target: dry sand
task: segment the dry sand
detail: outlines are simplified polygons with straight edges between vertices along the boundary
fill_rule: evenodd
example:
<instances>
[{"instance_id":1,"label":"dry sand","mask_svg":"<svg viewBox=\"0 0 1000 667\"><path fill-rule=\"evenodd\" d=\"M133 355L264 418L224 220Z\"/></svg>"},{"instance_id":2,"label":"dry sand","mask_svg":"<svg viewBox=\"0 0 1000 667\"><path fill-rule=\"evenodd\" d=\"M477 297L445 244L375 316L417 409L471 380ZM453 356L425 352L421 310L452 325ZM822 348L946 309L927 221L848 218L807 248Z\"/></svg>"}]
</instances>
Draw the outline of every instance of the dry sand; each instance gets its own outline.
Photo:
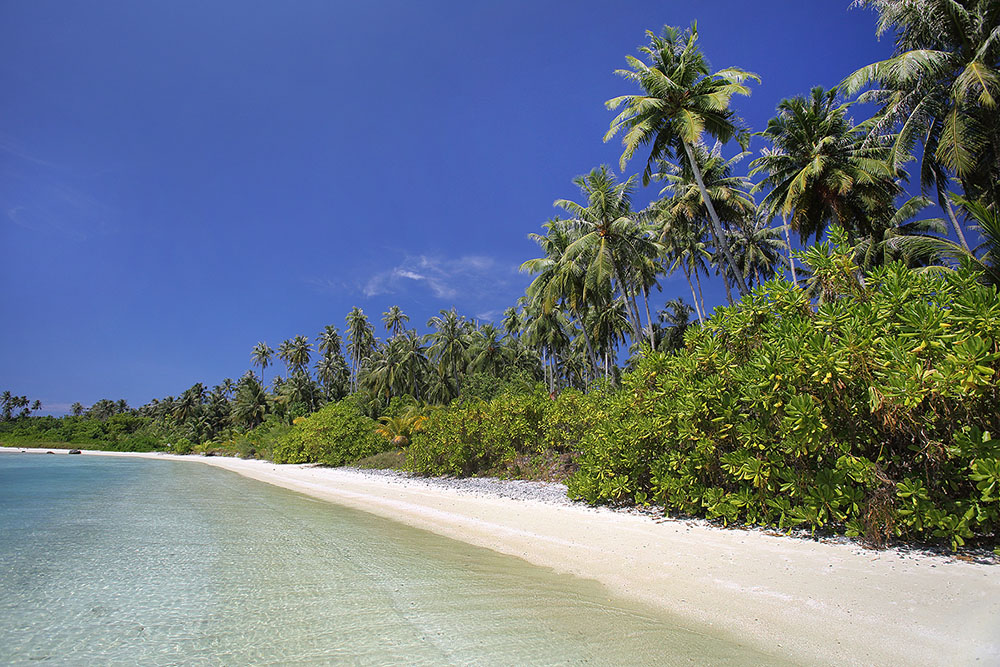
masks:
<instances>
[{"instance_id":1,"label":"dry sand","mask_svg":"<svg viewBox=\"0 0 1000 667\"><path fill-rule=\"evenodd\" d=\"M485 496L405 479L379 477L351 470L289 465L222 457L125 454L206 463L255 479L364 511L519 558L540 566L601 582L613 593L659 607L670 613L799 662L825 664L1000 664L1000 566L966 562L947 557L892 550L870 551L849 543L828 543L742 530L725 530L699 522L669 521L580 506ZM123 455L109 452L84 452L89 455Z\"/></svg>"}]
</instances>

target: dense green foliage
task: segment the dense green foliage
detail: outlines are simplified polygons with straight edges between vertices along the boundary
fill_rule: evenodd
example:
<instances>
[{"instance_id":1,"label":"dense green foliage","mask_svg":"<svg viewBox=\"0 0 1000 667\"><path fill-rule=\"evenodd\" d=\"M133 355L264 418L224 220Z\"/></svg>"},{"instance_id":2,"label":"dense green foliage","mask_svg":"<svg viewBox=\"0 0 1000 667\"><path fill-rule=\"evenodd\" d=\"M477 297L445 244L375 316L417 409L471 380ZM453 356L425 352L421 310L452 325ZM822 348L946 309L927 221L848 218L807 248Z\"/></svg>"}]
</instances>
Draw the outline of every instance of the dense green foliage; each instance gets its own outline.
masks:
<instances>
[{"instance_id":1,"label":"dense green foliage","mask_svg":"<svg viewBox=\"0 0 1000 667\"><path fill-rule=\"evenodd\" d=\"M391 444L374 433L378 423L362 413L354 401L346 400L328 404L310 416L298 419L293 428L278 438L272 453L272 459L277 463L320 463L333 466L342 465L373 455L390 448Z\"/></svg>"},{"instance_id":2,"label":"dense green foliage","mask_svg":"<svg viewBox=\"0 0 1000 667\"><path fill-rule=\"evenodd\" d=\"M120 451L149 451L165 448L166 439L161 431L156 428L151 419L130 414L116 414L105 420L72 416L63 418L47 417L26 417L0 423L0 444L11 446L59 446L70 445L83 449L100 449Z\"/></svg>"},{"instance_id":3,"label":"dense green foliage","mask_svg":"<svg viewBox=\"0 0 1000 667\"><path fill-rule=\"evenodd\" d=\"M407 469L421 474L466 476L489 474L503 476L535 476L539 469L560 467L560 459L570 461L587 429L602 418L601 408L605 399L604 392L594 391L587 395L575 390L567 390L553 400L539 384L531 390L514 393L504 392L489 400L474 399L432 412L407 451Z\"/></svg>"},{"instance_id":4,"label":"dense green foliage","mask_svg":"<svg viewBox=\"0 0 1000 667\"><path fill-rule=\"evenodd\" d=\"M946 274L917 273L896 263L870 272L861 283L849 249L843 242L832 250L824 243L803 254L822 296L815 308L804 291L782 280L769 283L735 306L718 310L705 327L688 334L686 349L673 355L649 353L625 379L605 418L584 438L579 470L569 483L571 495L592 501L654 503L674 511L733 522L816 528L835 526L879 542L891 537L948 539L956 546L972 536L994 534L1000 524L1000 440L990 436L1000 433L1000 305L995 288L982 286L968 269Z\"/></svg>"}]
</instances>

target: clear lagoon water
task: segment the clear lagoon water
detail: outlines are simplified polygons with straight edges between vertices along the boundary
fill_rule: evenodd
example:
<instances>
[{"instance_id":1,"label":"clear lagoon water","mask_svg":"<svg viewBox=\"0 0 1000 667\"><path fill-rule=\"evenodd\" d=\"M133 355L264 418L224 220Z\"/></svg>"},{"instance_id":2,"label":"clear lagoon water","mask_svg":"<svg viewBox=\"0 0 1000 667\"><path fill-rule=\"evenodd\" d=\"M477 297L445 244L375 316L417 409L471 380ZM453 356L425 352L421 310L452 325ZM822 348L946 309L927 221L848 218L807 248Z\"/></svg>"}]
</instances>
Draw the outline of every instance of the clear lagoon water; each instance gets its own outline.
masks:
<instances>
[{"instance_id":1,"label":"clear lagoon water","mask_svg":"<svg viewBox=\"0 0 1000 667\"><path fill-rule=\"evenodd\" d=\"M195 463L129 458L0 453L0 664L354 664L361 665L538 664L773 664L776 658L682 624L657 611L612 598L601 585L529 565L523 561Z\"/></svg>"}]
</instances>

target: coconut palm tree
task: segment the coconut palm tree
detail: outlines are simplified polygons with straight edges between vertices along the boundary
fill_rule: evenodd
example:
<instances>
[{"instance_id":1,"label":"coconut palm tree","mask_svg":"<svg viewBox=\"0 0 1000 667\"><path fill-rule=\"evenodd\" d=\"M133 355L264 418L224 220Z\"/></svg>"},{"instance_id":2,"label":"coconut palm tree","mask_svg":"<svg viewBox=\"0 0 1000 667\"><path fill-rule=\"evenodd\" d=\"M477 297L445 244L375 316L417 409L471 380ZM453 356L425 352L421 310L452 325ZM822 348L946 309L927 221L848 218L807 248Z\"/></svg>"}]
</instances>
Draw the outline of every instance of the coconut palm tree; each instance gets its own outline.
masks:
<instances>
[{"instance_id":1,"label":"coconut palm tree","mask_svg":"<svg viewBox=\"0 0 1000 667\"><path fill-rule=\"evenodd\" d=\"M606 295L595 289L586 289L586 257L582 253L573 258L569 257L566 251L580 233L580 226L568 221L556 219L543 224L546 234L528 234L530 238L540 245L545 253L544 257L528 260L521 265L520 269L537 275L526 291L526 298L534 300L545 313L557 307L565 310L579 321L591 366L591 372L596 372L598 366L589 332L583 324L591 307L599 308L606 299Z\"/></svg>"},{"instance_id":2,"label":"coconut palm tree","mask_svg":"<svg viewBox=\"0 0 1000 667\"><path fill-rule=\"evenodd\" d=\"M393 342L399 349L399 363L401 379L401 386L415 398L421 399L421 388L431 371L426 348L421 337L412 330L407 330L394 338Z\"/></svg>"},{"instance_id":3,"label":"coconut palm tree","mask_svg":"<svg viewBox=\"0 0 1000 667\"><path fill-rule=\"evenodd\" d=\"M684 274L690 290L699 322L704 322L704 302L702 297L701 276L708 275L708 267L712 260L712 256L708 249L708 244L705 240L707 233L703 220L688 218L668 199L661 199L652 203L645 211L645 217L657 231L662 257L669 275L680 268ZM695 283L698 289L696 294Z\"/></svg>"},{"instance_id":4,"label":"coconut palm tree","mask_svg":"<svg viewBox=\"0 0 1000 667\"><path fill-rule=\"evenodd\" d=\"M261 382L264 383L264 372L266 368L270 363L275 353L273 349L268 346L265 342L261 341L256 344L251 353L251 363L261 367Z\"/></svg>"},{"instance_id":5,"label":"coconut palm tree","mask_svg":"<svg viewBox=\"0 0 1000 667\"><path fill-rule=\"evenodd\" d=\"M432 317L426 325L434 330L425 336L425 341L430 343L429 354L446 375L450 375L454 383L456 392L460 393L461 389L460 374L466 366L467 358L469 325L463 317L458 316L454 308L450 310L441 310L439 316Z\"/></svg>"},{"instance_id":6,"label":"coconut palm tree","mask_svg":"<svg viewBox=\"0 0 1000 667\"><path fill-rule=\"evenodd\" d=\"M355 391L358 385L358 375L362 361L374 350L376 342L373 329L363 311L355 306L346 317L347 327L346 331L348 343L348 355L351 359L352 386Z\"/></svg>"},{"instance_id":7,"label":"coconut palm tree","mask_svg":"<svg viewBox=\"0 0 1000 667\"><path fill-rule=\"evenodd\" d=\"M921 255L934 254L946 257L958 262L966 262L982 274L982 283L1000 287L1000 214L996 209L986 206L981 202L951 194L952 201L971 219L975 221L975 227L983 240L976 248L969 250L947 239L928 235L901 237L889 241L890 245L903 248L908 252Z\"/></svg>"},{"instance_id":8,"label":"coconut palm tree","mask_svg":"<svg viewBox=\"0 0 1000 667\"><path fill-rule=\"evenodd\" d=\"M750 220L733 230L731 236L735 254L746 277L751 278L758 287L775 276L777 268L785 262L786 243L781 238L785 230L780 227L771 227L763 217Z\"/></svg>"},{"instance_id":9,"label":"coconut palm tree","mask_svg":"<svg viewBox=\"0 0 1000 667\"><path fill-rule=\"evenodd\" d=\"M402 312L399 306L393 305L383 315L382 320L387 332L392 337L396 337L405 330L405 326L409 321L409 317Z\"/></svg>"},{"instance_id":10,"label":"coconut palm tree","mask_svg":"<svg viewBox=\"0 0 1000 667\"><path fill-rule=\"evenodd\" d=\"M472 372L486 373L495 377L500 377L509 364L511 353L510 349L504 344L502 330L491 324L484 324L472 332L470 339L468 369Z\"/></svg>"},{"instance_id":11,"label":"coconut palm tree","mask_svg":"<svg viewBox=\"0 0 1000 667\"><path fill-rule=\"evenodd\" d=\"M321 355L325 357L342 354L342 340L338 329L332 325L326 325L323 331L319 333L316 339L317 350Z\"/></svg>"},{"instance_id":12,"label":"coconut palm tree","mask_svg":"<svg viewBox=\"0 0 1000 667\"><path fill-rule=\"evenodd\" d=\"M949 173L957 175L967 196L1000 207L1000 115L996 106L1000 95L1000 5L994 0L857 0L854 5L874 9L878 15L877 34L893 33L896 47L891 58L860 68L839 85L849 96L867 90L858 100L878 104L880 108L870 134L891 137L889 162L898 169L910 159L918 142L924 146L920 158L921 184L936 189L939 204L948 214L964 251L970 249L947 195Z\"/></svg>"},{"instance_id":13,"label":"coconut palm tree","mask_svg":"<svg viewBox=\"0 0 1000 667\"><path fill-rule=\"evenodd\" d=\"M754 189L772 188L759 206L766 219L780 217L785 223L785 231L795 230L803 243L812 237L819 239L830 224L837 223L855 238L873 233L878 219L891 216L893 198L900 192L892 166L883 160L886 151L880 146L865 144L863 129L854 127L846 114L848 105L836 103L836 91L815 87L808 98L798 97L783 100L778 106L778 113L760 134L773 144L751 163L751 175L764 173L765 177ZM793 282L798 282L791 250L790 233L785 234Z\"/></svg>"},{"instance_id":14,"label":"coconut palm tree","mask_svg":"<svg viewBox=\"0 0 1000 667\"><path fill-rule=\"evenodd\" d=\"M583 288L579 294L584 303L593 296L600 297L618 292L624 296L635 340L642 338L643 329L636 301L640 291L636 269L640 264L639 259L655 254L652 242L636 219L631 207L634 177L620 183L606 166L602 165L586 175L577 177L573 181L586 197L586 206L563 198L554 204L575 216L565 223L571 227L572 241L565 249L561 261L565 262L566 276L572 279L574 271L573 263L578 263L583 273Z\"/></svg>"},{"instance_id":15,"label":"coconut palm tree","mask_svg":"<svg viewBox=\"0 0 1000 667\"><path fill-rule=\"evenodd\" d=\"M235 426L250 430L262 423L270 412L270 402L263 386L252 373L248 373L239 380L230 416L231 420Z\"/></svg>"},{"instance_id":16,"label":"coconut palm tree","mask_svg":"<svg viewBox=\"0 0 1000 667\"><path fill-rule=\"evenodd\" d=\"M615 72L636 83L644 94L620 96L607 101L606 106L612 110L625 106L611 123L605 141L621 132L624 149L620 162L622 170L640 146L648 145L652 148L643 173L643 183L648 184L658 160L671 158L689 163L712 222L712 230L717 246L721 248L736 278L741 294L747 291L744 279L733 258L723 233L721 221L703 181L694 151L705 133L724 143L735 137L744 146L749 134L740 126L730 105L733 95L749 95L746 80L761 80L754 74L735 68L711 72L708 63L697 44L697 25L693 24L691 30L684 31L665 25L661 36L647 30L648 45L639 49L647 58L648 64L634 57L626 56L630 69Z\"/></svg>"}]
</instances>

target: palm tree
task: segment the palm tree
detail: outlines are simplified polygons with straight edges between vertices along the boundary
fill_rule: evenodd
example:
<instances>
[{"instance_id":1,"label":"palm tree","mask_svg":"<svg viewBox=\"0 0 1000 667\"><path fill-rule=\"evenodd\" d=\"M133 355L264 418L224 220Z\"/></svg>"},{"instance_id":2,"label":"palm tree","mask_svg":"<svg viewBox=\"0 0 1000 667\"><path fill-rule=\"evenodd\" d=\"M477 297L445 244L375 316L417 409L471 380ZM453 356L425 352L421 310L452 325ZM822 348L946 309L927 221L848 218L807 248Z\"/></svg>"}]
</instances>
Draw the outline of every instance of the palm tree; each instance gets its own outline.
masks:
<instances>
[{"instance_id":1,"label":"palm tree","mask_svg":"<svg viewBox=\"0 0 1000 667\"><path fill-rule=\"evenodd\" d=\"M398 336L405 328L406 323L409 321L409 317L402 312L399 306L393 305L383 315L382 320L387 332L392 337Z\"/></svg>"},{"instance_id":2,"label":"palm tree","mask_svg":"<svg viewBox=\"0 0 1000 667\"><path fill-rule=\"evenodd\" d=\"M348 355L351 359L352 385L355 391L358 385L358 374L362 360L370 354L375 349L375 342L374 331L363 311L357 307L353 307L346 317L347 327L346 331L348 343Z\"/></svg>"},{"instance_id":3,"label":"palm tree","mask_svg":"<svg viewBox=\"0 0 1000 667\"><path fill-rule=\"evenodd\" d=\"M270 364L274 354L274 350L268 346L265 342L261 341L256 344L251 353L251 363L261 367L261 382L264 383L264 372L266 368Z\"/></svg>"},{"instance_id":4,"label":"palm tree","mask_svg":"<svg viewBox=\"0 0 1000 667\"><path fill-rule=\"evenodd\" d=\"M866 145L863 130L853 126L846 114L848 104L836 104L836 91L814 87L809 98L797 97L783 100L778 106L778 113L760 135L771 141L772 147L751 163L751 175L767 174L754 190L770 187L770 191L760 204L761 210L769 220L780 216L786 225L786 241L793 282L797 282L789 230L795 230L804 244L810 237L820 238L830 224L836 222L855 237L870 234L878 217L886 217L895 196L900 190L894 179L895 173L889 164L880 159L886 152L879 146Z\"/></svg>"},{"instance_id":5,"label":"palm tree","mask_svg":"<svg viewBox=\"0 0 1000 667\"><path fill-rule=\"evenodd\" d=\"M777 266L783 263L786 244L780 237L785 230L781 228L770 227L765 219L759 218L748 222L732 231L732 237L735 254L745 275L749 277L753 276L754 282L758 287L775 275Z\"/></svg>"},{"instance_id":6,"label":"palm tree","mask_svg":"<svg viewBox=\"0 0 1000 667\"><path fill-rule=\"evenodd\" d=\"M690 317L693 311L692 307L686 304L682 299L678 298L667 302L664 307L658 314L658 321L665 329L660 348L661 352L679 349L684 346L684 336L690 325Z\"/></svg>"},{"instance_id":7,"label":"palm tree","mask_svg":"<svg viewBox=\"0 0 1000 667\"><path fill-rule=\"evenodd\" d=\"M427 349L424 345L421 338L413 330L408 330L394 339L399 351L399 363L402 386L406 387L413 397L419 400L421 396L420 388L430 371L430 364L427 354Z\"/></svg>"},{"instance_id":8,"label":"palm tree","mask_svg":"<svg viewBox=\"0 0 1000 667\"><path fill-rule=\"evenodd\" d=\"M326 325L323 330L316 338L317 350L321 355L326 356L337 355L342 354L342 340L338 329L332 325Z\"/></svg>"},{"instance_id":9,"label":"palm tree","mask_svg":"<svg viewBox=\"0 0 1000 667\"><path fill-rule=\"evenodd\" d=\"M1000 89L1000 5L994 0L915 0L907 2L888 0L856 0L855 5L875 9L879 16L877 32L895 34L895 50L892 57L857 70L840 85L849 96L871 87L859 100L881 106L871 130L872 135L890 135L898 128L891 141L890 162L896 169L909 160L918 142L923 145L920 161L921 185L935 188L939 204L947 212L964 251L970 249L946 194L949 171L958 177L967 196L1000 205L1000 115L996 109Z\"/></svg>"},{"instance_id":10,"label":"palm tree","mask_svg":"<svg viewBox=\"0 0 1000 667\"><path fill-rule=\"evenodd\" d=\"M666 208L666 220L679 217L688 221L693 225L685 236L691 240L691 232L698 230L693 238L702 239L707 235L699 230L711 230L710 216L701 193L702 187L707 191L719 217L733 224L722 230L727 243L732 234L730 230L734 225L737 229L754 216L756 208L751 192L752 184L748 178L733 175L734 168L748 153L741 153L727 161L721 155L721 146L717 143L711 152L701 145L694 146L692 154L702 175L701 186L696 180L689 161L674 165L665 160L658 161L660 168L653 178L667 183L659 194L671 193L661 206ZM725 281L727 296L731 304L730 279L734 274L723 267L721 249L716 241L714 260ZM666 242L664 237L663 214L654 217L662 241Z\"/></svg>"},{"instance_id":11,"label":"palm tree","mask_svg":"<svg viewBox=\"0 0 1000 667\"><path fill-rule=\"evenodd\" d=\"M74 416L80 416L85 412L85 408L82 404L78 402L74 402L70 408L71 414Z\"/></svg>"},{"instance_id":12,"label":"palm tree","mask_svg":"<svg viewBox=\"0 0 1000 667\"><path fill-rule=\"evenodd\" d=\"M986 206L981 202L951 194L952 201L975 222L975 227L984 241L974 249L969 250L949 240L932 236L913 236L894 239L888 243L906 248L909 252L925 255L931 253L950 258L958 262L967 262L976 270L982 273L982 283L1000 287L1000 213L995 209Z\"/></svg>"},{"instance_id":13,"label":"palm tree","mask_svg":"<svg viewBox=\"0 0 1000 667\"><path fill-rule=\"evenodd\" d=\"M466 364L466 353L469 345L468 336L468 324L463 318L459 317L454 308L450 310L441 310L439 316L432 317L427 324L433 331L425 336L425 341L431 343L429 350L430 355L437 362L443 373L451 375L456 391L460 393L461 389L459 374Z\"/></svg>"},{"instance_id":14,"label":"palm tree","mask_svg":"<svg viewBox=\"0 0 1000 667\"><path fill-rule=\"evenodd\" d=\"M252 373L247 372L237 384L236 396L234 400L230 417L234 425L250 430L262 423L270 411L270 402L263 386Z\"/></svg>"},{"instance_id":15,"label":"palm tree","mask_svg":"<svg viewBox=\"0 0 1000 667\"><path fill-rule=\"evenodd\" d=\"M697 315L700 322L704 322L704 302L701 296L701 275L707 275L712 256L705 241L707 231L700 220L688 218L668 199L661 199L652 203L644 213L645 217L657 231L663 260L667 267L667 271L670 275L679 268L683 271L690 290ZM695 283L699 287L696 294Z\"/></svg>"},{"instance_id":16,"label":"palm tree","mask_svg":"<svg viewBox=\"0 0 1000 667\"><path fill-rule=\"evenodd\" d=\"M569 321L561 311L554 309L548 312L537 310L530 311L524 334L528 342L540 351L543 370L545 374L550 394L555 394L559 372L560 360L569 346L571 329Z\"/></svg>"},{"instance_id":17,"label":"palm tree","mask_svg":"<svg viewBox=\"0 0 1000 667\"><path fill-rule=\"evenodd\" d=\"M603 164L586 175L577 177L573 181L587 198L586 206L567 200L557 200L554 204L576 216L564 224L572 226L572 241L564 250L562 259L569 271L565 276L572 277L574 270L572 263L578 263L583 273L583 288L579 295L584 303L593 298L620 292L624 296L633 330L634 340L640 340L643 330L636 301L639 291L636 268L640 265L639 259L655 254L650 240L636 220L631 207L634 177L620 184L611 171Z\"/></svg>"},{"instance_id":18,"label":"palm tree","mask_svg":"<svg viewBox=\"0 0 1000 667\"><path fill-rule=\"evenodd\" d=\"M495 377L500 377L510 361L511 352L504 344L502 331L492 324L485 324L472 332L469 350L469 371L486 373Z\"/></svg>"},{"instance_id":19,"label":"palm tree","mask_svg":"<svg viewBox=\"0 0 1000 667\"><path fill-rule=\"evenodd\" d=\"M591 307L599 308L607 297L596 289L587 290L585 257L582 253L572 258L567 255L567 250L580 233L580 226L571 222L555 219L544 224L545 235L529 234L530 238L540 245L545 253L544 257L528 260L521 265L520 270L538 274L526 290L526 298L533 300L542 311L547 312L556 307L565 309L580 322L581 327L591 364L591 371L596 373L597 363L590 335L584 323ZM511 327L522 325L520 321L511 319L518 317L515 310L505 314L505 328L511 333Z\"/></svg>"},{"instance_id":20,"label":"palm tree","mask_svg":"<svg viewBox=\"0 0 1000 667\"><path fill-rule=\"evenodd\" d=\"M747 131L739 126L729 103L734 94L749 95L749 89L743 84L748 80L761 81L756 75L736 68L729 68L712 73L697 43L697 25L693 24L691 30L682 32L676 28L664 25L662 37L647 31L650 44L639 49L648 58L649 64L627 55L630 70L616 70L617 74L638 84L645 94L620 96L607 101L606 106L613 111L624 105L624 109L616 116L604 138L605 142L620 132L624 132L622 141L624 148L620 162L622 170L640 145L652 145L643 174L643 183L648 184L657 160L666 159L688 160L712 223L713 235L733 271L742 295L747 292L745 281L733 258L723 233L720 219L702 179L702 174L693 151L705 132L724 144L734 137L742 144L746 143Z\"/></svg>"},{"instance_id":21,"label":"palm tree","mask_svg":"<svg viewBox=\"0 0 1000 667\"><path fill-rule=\"evenodd\" d=\"M307 337L301 335L297 335L292 339L289 352L288 359L293 368L294 372L308 375L306 371L311 357L312 346Z\"/></svg>"}]
</instances>

